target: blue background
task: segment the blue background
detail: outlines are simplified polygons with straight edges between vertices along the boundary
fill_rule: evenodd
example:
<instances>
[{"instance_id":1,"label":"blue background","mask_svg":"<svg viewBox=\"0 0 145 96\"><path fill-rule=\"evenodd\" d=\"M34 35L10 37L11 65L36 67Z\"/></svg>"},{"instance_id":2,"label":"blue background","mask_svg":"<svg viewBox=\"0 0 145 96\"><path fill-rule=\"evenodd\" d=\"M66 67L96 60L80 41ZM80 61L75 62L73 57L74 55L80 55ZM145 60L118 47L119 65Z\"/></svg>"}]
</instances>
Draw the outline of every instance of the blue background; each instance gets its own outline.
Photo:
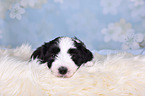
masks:
<instances>
[{"instance_id":1,"label":"blue background","mask_svg":"<svg viewBox=\"0 0 145 96\"><path fill-rule=\"evenodd\" d=\"M20 1L14 0L14 2L10 2L10 0L0 0L1 4L5 2L9 8L6 8L6 6L1 6L0 8L5 11L0 11L0 14L4 14L0 18L0 46L8 46L15 47L20 45L24 43L28 43L32 45L33 49L39 46L45 42L49 41L59 36L66 36L73 37L75 36L82 40L86 44L89 49L95 49L99 50L104 49L124 49L123 44L130 46L125 49L138 49L135 46L131 48L132 42L135 42L138 44L143 41L145 33L145 5L144 0L61 0L47 0L41 3L36 1L33 6L31 5L24 6L20 5ZM26 11L21 15L21 19L16 18L12 18L10 15L13 9L12 8L17 4L19 4L21 8ZM133 41L131 42L125 41L127 36L130 31L134 33ZM103 33L103 30L109 30L109 28L112 28L112 33ZM135 39L138 34L142 37L139 41ZM117 34L118 30L122 30L123 34ZM105 36L110 39L105 40ZM109 27L112 23L113 27ZM26 2L32 3L28 0ZM30 0L31 2L35 0ZM125 40L118 40L123 39Z\"/></svg>"}]
</instances>

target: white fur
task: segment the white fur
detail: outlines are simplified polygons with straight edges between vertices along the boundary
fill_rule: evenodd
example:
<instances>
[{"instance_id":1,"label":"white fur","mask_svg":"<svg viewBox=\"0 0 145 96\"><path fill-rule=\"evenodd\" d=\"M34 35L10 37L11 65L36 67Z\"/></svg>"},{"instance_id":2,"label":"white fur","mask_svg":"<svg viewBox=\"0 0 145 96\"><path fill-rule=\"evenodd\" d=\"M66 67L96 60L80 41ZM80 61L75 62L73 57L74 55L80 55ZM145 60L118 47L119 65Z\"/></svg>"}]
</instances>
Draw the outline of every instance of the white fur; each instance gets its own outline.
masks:
<instances>
[{"instance_id":1,"label":"white fur","mask_svg":"<svg viewBox=\"0 0 145 96\"><path fill-rule=\"evenodd\" d=\"M74 74L78 67L71 58L70 54L68 54L68 50L71 48L75 48L75 45L74 47L73 42L71 38L65 37L63 39L62 37L59 41L59 45L60 51L55 60L52 64L51 71L52 69L53 74L57 76L61 76L61 73L60 75L58 71L59 67L61 67L62 66L67 68L68 70L67 74L63 75L66 77L70 77Z\"/></svg>"},{"instance_id":2,"label":"white fur","mask_svg":"<svg viewBox=\"0 0 145 96\"><path fill-rule=\"evenodd\" d=\"M40 65L36 60L29 62L28 62L32 51L31 51L30 47L23 46L21 47L16 49L6 50L0 50L0 96L145 96L145 56L135 56L127 53L121 54L107 55L109 56L93 55L100 59L97 59L93 67L82 67L70 78L59 78L53 75L48 68L46 64L44 64Z\"/></svg>"}]
</instances>

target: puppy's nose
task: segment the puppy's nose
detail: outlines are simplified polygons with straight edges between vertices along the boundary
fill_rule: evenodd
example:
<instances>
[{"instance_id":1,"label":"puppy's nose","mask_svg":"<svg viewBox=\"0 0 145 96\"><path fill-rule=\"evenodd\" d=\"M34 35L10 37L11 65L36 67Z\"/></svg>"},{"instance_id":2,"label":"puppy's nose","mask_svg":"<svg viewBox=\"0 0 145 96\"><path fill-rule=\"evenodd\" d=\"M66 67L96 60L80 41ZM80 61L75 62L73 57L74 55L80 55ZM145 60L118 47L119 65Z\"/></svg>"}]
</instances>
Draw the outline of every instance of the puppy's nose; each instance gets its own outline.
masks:
<instances>
[{"instance_id":1,"label":"puppy's nose","mask_svg":"<svg viewBox=\"0 0 145 96\"><path fill-rule=\"evenodd\" d=\"M59 73L63 75L67 73L68 69L65 67L61 66L58 70L59 70Z\"/></svg>"}]
</instances>

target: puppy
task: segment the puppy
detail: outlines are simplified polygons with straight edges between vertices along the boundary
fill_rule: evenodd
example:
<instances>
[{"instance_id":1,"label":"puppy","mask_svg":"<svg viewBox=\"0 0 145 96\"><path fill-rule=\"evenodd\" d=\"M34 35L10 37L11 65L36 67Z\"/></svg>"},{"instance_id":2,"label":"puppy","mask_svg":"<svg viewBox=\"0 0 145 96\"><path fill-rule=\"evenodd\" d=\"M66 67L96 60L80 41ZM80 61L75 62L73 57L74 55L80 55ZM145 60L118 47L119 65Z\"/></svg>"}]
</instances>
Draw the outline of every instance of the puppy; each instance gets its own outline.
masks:
<instances>
[{"instance_id":1,"label":"puppy","mask_svg":"<svg viewBox=\"0 0 145 96\"><path fill-rule=\"evenodd\" d=\"M37 58L40 62L42 65L43 63L47 64L47 65L55 76L61 77L65 77L67 78L72 76L79 68L81 66L86 64L87 65L91 65L93 64L92 59L93 61L93 55L86 47L83 42L76 38L63 37L59 37L55 39L47 43L46 43L38 48L34 51L31 57L31 59L35 59Z\"/></svg>"}]
</instances>

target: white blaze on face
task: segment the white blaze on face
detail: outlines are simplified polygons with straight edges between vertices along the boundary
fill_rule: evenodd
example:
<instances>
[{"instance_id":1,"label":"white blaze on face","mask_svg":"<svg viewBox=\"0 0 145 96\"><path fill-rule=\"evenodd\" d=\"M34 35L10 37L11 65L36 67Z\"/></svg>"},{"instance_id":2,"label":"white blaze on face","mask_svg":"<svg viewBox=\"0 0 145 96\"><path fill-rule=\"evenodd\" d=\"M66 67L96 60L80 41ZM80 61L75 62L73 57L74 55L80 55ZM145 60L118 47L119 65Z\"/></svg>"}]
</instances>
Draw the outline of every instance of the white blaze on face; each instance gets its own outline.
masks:
<instances>
[{"instance_id":1,"label":"white blaze on face","mask_svg":"<svg viewBox=\"0 0 145 96\"><path fill-rule=\"evenodd\" d=\"M68 70L68 72L67 73L63 75L65 77L71 77L74 73L74 71L75 73L78 67L71 58L70 53L69 55L68 50L71 48L75 48L75 47L71 38L67 37L62 37L64 38L60 38L59 43L60 52L58 54L55 60L52 64L51 69L54 75L59 76L63 76L62 75L61 73L60 75L58 69L63 66L64 68L65 66Z\"/></svg>"}]
</instances>

